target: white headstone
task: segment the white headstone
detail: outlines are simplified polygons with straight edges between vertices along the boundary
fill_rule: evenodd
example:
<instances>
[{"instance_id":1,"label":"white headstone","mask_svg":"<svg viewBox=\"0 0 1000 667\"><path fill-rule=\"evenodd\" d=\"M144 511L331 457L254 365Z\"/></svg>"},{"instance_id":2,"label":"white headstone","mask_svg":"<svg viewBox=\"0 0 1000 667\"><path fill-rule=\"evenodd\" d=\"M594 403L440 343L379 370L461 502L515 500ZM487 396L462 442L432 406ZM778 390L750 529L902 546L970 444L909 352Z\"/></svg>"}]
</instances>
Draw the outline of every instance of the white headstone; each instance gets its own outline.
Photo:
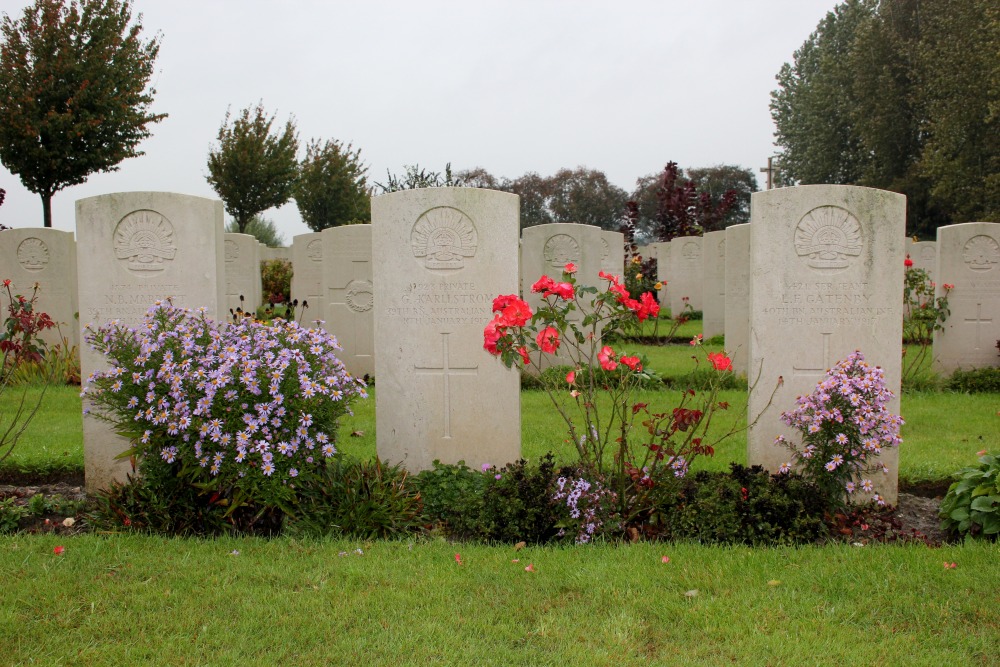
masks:
<instances>
[{"instance_id":1,"label":"white headstone","mask_svg":"<svg viewBox=\"0 0 1000 667\"><path fill-rule=\"evenodd\" d=\"M727 242L725 230L706 232L703 238L702 269L702 289L703 335L705 340L725 333L726 261Z\"/></svg>"},{"instance_id":2,"label":"white headstone","mask_svg":"<svg viewBox=\"0 0 1000 667\"><path fill-rule=\"evenodd\" d=\"M926 271L931 280L935 280L935 265L937 258L936 242L930 241L913 243L910 247L908 253L913 263L913 268L922 269Z\"/></svg>"},{"instance_id":3,"label":"white headstone","mask_svg":"<svg viewBox=\"0 0 1000 667\"><path fill-rule=\"evenodd\" d=\"M279 247L275 248L269 247L262 248L261 257L262 261L280 259L292 262L292 257L291 248L285 247Z\"/></svg>"},{"instance_id":4,"label":"white headstone","mask_svg":"<svg viewBox=\"0 0 1000 667\"><path fill-rule=\"evenodd\" d=\"M224 240L226 311L236 311L239 307L246 313L254 314L262 302L262 292L259 253L259 244L255 237L249 234L225 233Z\"/></svg>"},{"instance_id":5,"label":"white headstone","mask_svg":"<svg viewBox=\"0 0 1000 667\"><path fill-rule=\"evenodd\" d=\"M601 270L614 275L623 275L624 267L624 233L602 230L601 233Z\"/></svg>"},{"instance_id":6,"label":"white headstone","mask_svg":"<svg viewBox=\"0 0 1000 667\"><path fill-rule=\"evenodd\" d=\"M292 253L293 273L291 283L291 299L299 302L299 308L296 312L297 317L301 314L303 324L324 318L322 305L325 300L323 285L323 271L324 247L321 233L316 232L298 235L293 238ZM304 300L309 305L303 314L302 306Z\"/></svg>"},{"instance_id":7,"label":"white headstone","mask_svg":"<svg viewBox=\"0 0 1000 667\"><path fill-rule=\"evenodd\" d=\"M45 312L59 327L39 333L40 337L50 346L63 343L63 337L70 346L79 345L79 336L76 249L73 233L46 228L19 228L0 231L0 280L11 279L11 292L31 299L36 282L39 287L35 308L37 312ZM4 309L0 314L0 321L6 319L8 313Z\"/></svg>"},{"instance_id":8,"label":"white headstone","mask_svg":"<svg viewBox=\"0 0 1000 667\"><path fill-rule=\"evenodd\" d=\"M671 258L670 241L652 243L646 247L651 248L657 260L657 281L661 283L662 287L658 294L658 300L662 308L671 308L672 283L673 279L671 273ZM671 317L675 317L675 313L671 311Z\"/></svg>"},{"instance_id":9,"label":"white headstone","mask_svg":"<svg viewBox=\"0 0 1000 667\"><path fill-rule=\"evenodd\" d=\"M732 361L734 374L747 375L749 354L749 295L750 273L750 240L751 228L749 224L727 226L726 231L726 264L725 281L726 285L725 306L725 349Z\"/></svg>"},{"instance_id":10,"label":"white headstone","mask_svg":"<svg viewBox=\"0 0 1000 667\"><path fill-rule=\"evenodd\" d=\"M671 262L670 273L673 277L670 292L670 304L672 316L676 317L685 311L685 303L689 304L694 311L702 311L702 237L677 237L670 242Z\"/></svg>"},{"instance_id":11,"label":"white headstone","mask_svg":"<svg viewBox=\"0 0 1000 667\"><path fill-rule=\"evenodd\" d=\"M759 192L752 194L750 355L749 376L752 381L749 399L749 418L761 415L749 432L748 459L751 465L758 464L773 472L791 458L789 451L773 443L779 433L799 442L799 435L779 421L780 413L794 408L796 397L811 393L833 365L859 349L869 364L884 368L886 385L895 395L889 410L898 415L901 368L902 304L904 253L905 196L871 188L835 185L810 185ZM891 473L876 484L887 502L895 504L898 450L886 449L883 458Z\"/></svg>"},{"instance_id":12,"label":"white headstone","mask_svg":"<svg viewBox=\"0 0 1000 667\"><path fill-rule=\"evenodd\" d=\"M996 347L1000 336L1000 223L975 222L938 227L937 234L938 266L937 284L938 296L944 295L944 284L955 285L947 295L950 313L943 325L943 330L934 333L934 370L947 375L957 370L1000 366L1000 350Z\"/></svg>"},{"instance_id":13,"label":"white headstone","mask_svg":"<svg viewBox=\"0 0 1000 667\"><path fill-rule=\"evenodd\" d=\"M208 317L219 319L225 302L223 271L223 207L220 201L178 194L157 192L129 192L92 197L76 201L76 228L81 326L91 324L96 328L116 319L129 326L138 326L155 301L172 297L174 305L193 308L206 307ZM85 414L83 422L86 486L90 492L106 487L111 481L124 479L130 468L128 461L113 459L128 448L128 442L114 434L107 424ZM85 344L81 346L81 364L83 377L107 365L104 358Z\"/></svg>"},{"instance_id":14,"label":"white headstone","mask_svg":"<svg viewBox=\"0 0 1000 667\"><path fill-rule=\"evenodd\" d=\"M353 376L362 377L375 374L374 349L374 292L372 280L372 225L359 224L333 227L321 231L323 260L324 310L325 329L334 335L343 349L339 356Z\"/></svg>"},{"instance_id":15,"label":"white headstone","mask_svg":"<svg viewBox=\"0 0 1000 667\"><path fill-rule=\"evenodd\" d=\"M375 320L375 357L377 445L379 457L402 463L410 470L429 469L435 459L450 463L463 460L473 468L486 463L501 466L520 457L520 401L518 372L503 366L483 349L483 329L492 318L492 301L497 295L517 293L518 279L519 198L512 194L472 188L433 188L401 191L372 199L372 235Z\"/></svg>"}]
</instances>

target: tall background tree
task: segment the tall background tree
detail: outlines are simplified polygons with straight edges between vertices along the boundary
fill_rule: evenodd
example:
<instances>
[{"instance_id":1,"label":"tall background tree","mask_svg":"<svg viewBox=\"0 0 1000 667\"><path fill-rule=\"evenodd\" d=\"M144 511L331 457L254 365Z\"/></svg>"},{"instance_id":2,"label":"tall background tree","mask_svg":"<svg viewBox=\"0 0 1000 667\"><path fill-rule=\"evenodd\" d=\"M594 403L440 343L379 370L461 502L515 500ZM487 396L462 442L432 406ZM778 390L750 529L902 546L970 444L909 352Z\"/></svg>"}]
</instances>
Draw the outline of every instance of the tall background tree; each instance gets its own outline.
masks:
<instances>
[{"instance_id":1,"label":"tall background tree","mask_svg":"<svg viewBox=\"0 0 1000 667\"><path fill-rule=\"evenodd\" d=\"M777 75L778 87L772 94L771 110L775 125L782 178L791 183L843 183L883 188L907 194L909 233L929 238L941 224L996 219L1000 213L1000 8L994 0L956 0L947 3L924 0L848 0L831 11Z\"/></svg>"},{"instance_id":2,"label":"tall background tree","mask_svg":"<svg viewBox=\"0 0 1000 667\"><path fill-rule=\"evenodd\" d=\"M291 198L298 173L298 139L294 119L290 118L282 129L271 130L276 116L268 117L261 102L254 107L245 108L231 123L228 110L217 136L219 145L210 149L207 164L209 173L206 179L219 196L230 216L235 220L240 231L244 233L251 219L270 208L283 205Z\"/></svg>"},{"instance_id":3,"label":"tall background tree","mask_svg":"<svg viewBox=\"0 0 1000 667\"><path fill-rule=\"evenodd\" d=\"M360 157L360 149L352 150L350 143L346 146L335 140L323 142L314 139L307 145L305 157L299 167L299 175L294 188L294 198L304 221L315 233L327 228L354 222L370 220L370 193L366 179L367 167L362 164Z\"/></svg>"},{"instance_id":4,"label":"tall background tree","mask_svg":"<svg viewBox=\"0 0 1000 667\"><path fill-rule=\"evenodd\" d=\"M133 23L131 1L103 0L36 0L17 21L4 13L0 29L3 41L0 45L0 162L42 200L44 227L52 227L51 198L58 190L85 182L90 173L115 171L122 160L144 154L136 146L151 134L149 127L167 116L149 112L156 91L149 84L160 45L159 35L147 41L142 39L141 14Z\"/></svg>"}]
</instances>

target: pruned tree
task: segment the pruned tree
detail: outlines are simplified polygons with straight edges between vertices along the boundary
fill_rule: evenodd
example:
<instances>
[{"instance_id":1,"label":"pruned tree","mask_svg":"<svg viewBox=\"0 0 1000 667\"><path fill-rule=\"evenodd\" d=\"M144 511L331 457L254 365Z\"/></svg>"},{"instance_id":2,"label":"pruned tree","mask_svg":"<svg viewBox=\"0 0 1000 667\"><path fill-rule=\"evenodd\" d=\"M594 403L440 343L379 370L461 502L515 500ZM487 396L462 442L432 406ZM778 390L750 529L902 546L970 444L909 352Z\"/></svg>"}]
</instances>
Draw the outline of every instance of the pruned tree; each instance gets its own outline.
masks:
<instances>
[{"instance_id":1,"label":"pruned tree","mask_svg":"<svg viewBox=\"0 0 1000 667\"><path fill-rule=\"evenodd\" d=\"M405 174L401 177L393 174L387 170L387 183L375 183L375 187L379 190L379 194L383 194L410 189L437 187L460 187L464 185L460 177L452 173L450 161L446 165L444 174L422 168L417 164L404 166Z\"/></svg>"},{"instance_id":2,"label":"pruned tree","mask_svg":"<svg viewBox=\"0 0 1000 667\"><path fill-rule=\"evenodd\" d=\"M334 139L323 143L314 139L307 145L306 155L299 168L299 175L294 188L294 197L304 222L315 232L352 222L370 220L370 193L366 180L367 167L362 164L360 157L360 149L353 150L350 144L344 145Z\"/></svg>"},{"instance_id":3,"label":"pruned tree","mask_svg":"<svg viewBox=\"0 0 1000 667\"><path fill-rule=\"evenodd\" d=\"M668 241L679 236L698 236L707 231L719 230L735 222L726 216L738 205L739 195L737 189L731 188L718 192L720 185L727 183L729 179L722 176L721 166L696 171L702 180L704 191L694 181L684 177L684 172L673 162L669 162L662 173L637 179L637 188L633 195L638 215L633 223L636 228L637 235L661 241ZM746 171L732 166L735 171Z\"/></svg>"},{"instance_id":4,"label":"pruned tree","mask_svg":"<svg viewBox=\"0 0 1000 667\"><path fill-rule=\"evenodd\" d=\"M284 244L284 236L278 231L275 222L258 214L252 218L241 232L235 220L231 220L226 226L225 231L228 233L245 233L253 236L261 243L273 248L280 247Z\"/></svg>"},{"instance_id":5,"label":"pruned tree","mask_svg":"<svg viewBox=\"0 0 1000 667\"><path fill-rule=\"evenodd\" d=\"M219 145L210 149L207 164L209 173L206 179L222 200L228 213L234 218L242 233L253 217L271 208L285 204L292 196L298 172L297 152L298 140L294 119L290 118L282 129L271 132L276 116L267 116L261 102L255 106L243 109L230 125L230 113L228 109L217 136Z\"/></svg>"},{"instance_id":6,"label":"pruned tree","mask_svg":"<svg viewBox=\"0 0 1000 667\"><path fill-rule=\"evenodd\" d=\"M136 146L151 134L150 126L167 116L149 111L156 91L149 86L160 44L159 35L147 41L142 38L141 14L133 21L131 0L37 0L16 20L5 14L0 25L3 41L0 45L0 161L12 173L18 175L27 189L41 196L44 227L52 227L51 200L55 193L67 187L85 182L90 173L116 171L124 159L144 154Z\"/></svg>"}]
</instances>

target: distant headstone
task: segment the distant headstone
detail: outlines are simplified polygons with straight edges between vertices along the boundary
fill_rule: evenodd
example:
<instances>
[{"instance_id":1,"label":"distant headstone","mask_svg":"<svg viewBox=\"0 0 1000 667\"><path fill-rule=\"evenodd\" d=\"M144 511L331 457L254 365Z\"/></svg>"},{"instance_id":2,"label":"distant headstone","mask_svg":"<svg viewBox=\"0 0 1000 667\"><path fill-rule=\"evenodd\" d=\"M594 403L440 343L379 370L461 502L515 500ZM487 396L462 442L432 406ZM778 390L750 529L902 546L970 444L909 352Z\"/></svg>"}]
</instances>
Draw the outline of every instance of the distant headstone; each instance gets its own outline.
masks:
<instances>
[{"instance_id":1,"label":"distant headstone","mask_svg":"<svg viewBox=\"0 0 1000 667\"><path fill-rule=\"evenodd\" d=\"M63 344L62 337L72 346L80 344L79 334L77 282L76 246L73 233L44 228L19 228L0 231L0 271L0 280L11 279L11 292L30 299L36 283L40 286L35 307L37 312L46 312L60 327L42 332L39 336L49 345ZM0 321L6 319L7 313L5 309L0 314Z\"/></svg>"},{"instance_id":2,"label":"distant headstone","mask_svg":"<svg viewBox=\"0 0 1000 667\"><path fill-rule=\"evenodd\" d=\"M937 255L936 242L930 241L913 243L910 247L908 253L913 263L913 268L922 269L926 271L931 280L935 280L935 266Z\"/></svg>"},{"instance_id":3,"label":"distant headstone","mask_svg":"<svg viewBox=\"0 0 1000 667\"><path fill-rule=\"evenodd\" d=\"M672 316L676 317L685 311L685 304L689 304L694 311L702 311L702 237L676 237L670 243L671 258L670 263L670 273L673 277L670 292L670 304Z\"/></svg>"},{"instance_id":4,"label":"distant headstone","mask_svg":"<svg viewBox=\"0 0 1000 667\"><path fill-rule=\"evenodd\" d=\"M324 246L321 232L296 235L293 239L292 252L293 273L291 283L291 300L298 300L300 305L297 314L302 313L301 309L303 301L307 302L308 307L302 316L303 323L309 323L324 318L322 305L326 297L323 287L323 274Z\"/></svg>"},{"instance_id":5,"label":"distant headstone","mask_svg":"<svg viewBox=\"0 0 1000 667\"><path fill-rule=\"evenodd\" d=\"M343 349L339 356L353 376L362 377L375 374L374 349L374 292L372 280L372 225L358 224L327 228L321 233L323 262L324 310L325 329L336 337Z\"/></svg>"},{"instance_id":6,"label":"distant headstone","mask_svg":"<svg viewBox=\"0 0 1000 667\"><path fill-rule=\"evenodd\" d=\"M236 312L237 308L241 308L243 312L254 314L262 302L262 294L259 249L259 244L255 237L249 234L225 233L224 238L226 310Z\"/></svg>"},{"instance_id":7,"label":"distant headstone","mask_svg":"<svg viewBox=\"0 0 1000 667\"><path fill-rule=\"evenodd\" d=\"M429 188L396 192L372 198L372 253L374 286L377 449L380 457L404 464L411 471L429 469L436 458L449 464L462 460L474 468L486 463L501 466L520 457L520 401L518 373L503 366L483 349L483 329L492 318L492 301L497 295L517 293L518 277L519 198L512 194L469 188Z\"/></svg>"},{"instance_id":8,"label":"distant headstone","mask_svg":"<svg viewBox=\"0 0 1000 667\"><path fill-rule=\"evenodd\" d=\"M614 275L622 276L624 270L624 233L602 230L601 233L601 270Z\"/></svg>"},{"instance_id":9,"label":"distant headstone","mask_svg":"<svg viewBox=\"0 0 1000 667\"><path fill-rule=\"evenodd\" d=\"M1000 335L1000 223L974 222L939 227L937 231L938 268L937 283L938 297L944 294L944 284L955 285L948 295L950 314L943 325L943 330L934 332L934 369L943 374L950 374L959 369L987 368L1000 366L1000 351L997 346Z\"/></svg>"},{"instance_id":10,"label":"distant headstone","mask_svg":"<svg viewBox=\"0 0 1000 667\"><path fill-rule=\"evenodd\" d=\"M830 367L859 349L870 364L883 367L887 387L896 394L889 409L898 415L901 360L905 196L871 188L835 185L808 185L753 193L751 207L751 279L749 419L762 415L750 429L748 459L751 465L758 464L773 472L791 458L788 451L773 443L777 434L796 439L798 435L779 421L780 412L794 409L796 397L811 393ZM879 481L878 487L888 503L895 504L898 450L886 449L883 458L891 473Z\"/></svg>"},{"instance_id":11,"label":"distant headstone","mask_svg":"<svg viewBox=\"0 0 1000 667\"><path fill-rule=\"evenodd\" d=\"M703 238L702 269L702 289L703 333L705 340L725 333L726 262L727 243L725 230L706 232Z\"/></svg>"},{"instance_id":12,"label":"distant headstone","mask_svg":"<svg viewBox=\"0 0 1000 667\"><path fill-rule=\"evenodd\" d=\"M751 228L749 224L730 225L726 228L725 317L724 328L725 334L725 350L732 360L734 373L747 376L749 352L749 328L750 240Z\"/></svg>"},{"instance_id":13,"label":"distant headstone","mask_svg":"<svg viewBox=\"0 0 1000 667\"><path fill-rule=\"evenodd\" d=\"M205 307L209 317L218 319L225 309L224 278L223 205L219 201L179 194L156 192L129 192L79 199L76 204L80 320L82 325L102 326L115 319L128 326L138 326L155 301L172 297L174 305L193 308ZM84 414L83 426L86 485L89 493L107 487L110 482L124 479L130 468L128 462L114 458L127 449L128 443L112 431L106 423ZM107 366L104 356L81 344L81 366L84 379L93 371Z\"/></svg>"}]
</instances>

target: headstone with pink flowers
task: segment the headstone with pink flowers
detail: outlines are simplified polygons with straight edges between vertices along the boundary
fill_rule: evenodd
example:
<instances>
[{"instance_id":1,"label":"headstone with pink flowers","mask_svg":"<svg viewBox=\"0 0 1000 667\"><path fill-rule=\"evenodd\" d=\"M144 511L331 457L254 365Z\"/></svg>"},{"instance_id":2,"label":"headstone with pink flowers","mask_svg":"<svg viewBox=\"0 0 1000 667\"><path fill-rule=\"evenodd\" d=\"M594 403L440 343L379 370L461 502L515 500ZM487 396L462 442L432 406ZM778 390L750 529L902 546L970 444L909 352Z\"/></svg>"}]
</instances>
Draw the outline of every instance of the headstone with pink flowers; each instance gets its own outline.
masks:
<instances>
[{"instance_id":1,"label":"headstone with pink flowers","mask_svg":"<svg viewBox=\"0 0 1000 667\"><path fill-rule=\"evenodd\" d=\"M127 192L87 198L76 201L76 226L80 319L82 325L92 324L95 328L115 319L128 326L138 326L153 303L171 297L175 305L192 308L203 307L210 318L225 317L225 299L223 209L222 202L193 196L160 192ZM112 481L122 481L131 470L127 460L114 459L128 448L128 442L113 432L107 424L85 413L83 423L86 486L89 492L104 488ZM80 347L82 375L85 379L95 369L107 367L104 358L85 344Z\"/></svg>"},{"instance_id":2,"label":"headstone with pink flowers","mask_svg":"<svg viewBox=\"0 0 1000 667\"><path fill-rule=\"evenodd\" d=\"M613 275L622 275L624 270L624 234L619 232L601 230L601 270Z\"/></svg>"},{"instance_id":3,"label":"headstone with pink flowers","mask_svg":"<svg viewBox=\"0 0 1000 667\"><path fill-rule=\"evenodd\" d=\"M38 289L35 311L47 313L59 327L42 331L39 336L50 346L66 342L71 346L79 344L79 328L77 300L76 249L73 233L47 228L17 228L0 231L0 280L10 280L11 293L30 299L37 283ZM5 311L0 318L6 317Z\"/></svg>"},{"instance_id":4,"label":"headstone with pink flowers","mask_svg":"<svg viewBox=\"0 0 1000 667\"><path fill-rule=\"evenodd\" d=\"M937 296L947 296L950 313L943 325L943 329L935 332L933 347L934 368L938 373L949 374L961 369L1000 367L1000 350L997 346L1000 339L1000 223L974 222L938 227L937 234L938 266Z\"/></svg>"},{"instance_id":5,"label":"headstone with pink flowers","mask_svg":"<svg viewBox=\"0 0 1000 667\"><path fill-rule=\"evenodd\" d=\"M882 368L887 388L895 395L888 408L895 414L899 414L904 253L905 197L895 193L856 186L812 185L769 190L752 194L750 251L752 269L750 303L749 418L755 421L749 432L748 461L776 472L790 457L790 451L774 443L776 436L796 437L779 419L780 413L794 409L797 397L810 394L833 366L859 349L869 364ZM882 460L889 471L875 482L885 501L895 503L897 491L898 450L883 449Z\"/></svg>"},{"instance_id":6,"label":"headstone with pink flowers","mask_svg":"<svg viewBox=\"0 0 1000 667\"><path fill-rule=\"evenodd\" d=\"M493 317L492 304L497 295L518 293L518 264L519 198L512 194L473 188L432 188L401 191L372 198L372 259L374 303L377 451L381 458L405 465L411 472L430 468L436 459L448 463L463 461L474 468L486 464L501 466L520 458L520 400L518 372L502 365L483 348L483 330Z\"/></svg>"},{"instance_id":7,"label":"headstone with pink flowers","mask_svg":"<svg viewBox=\"0 0 1000 667\"><path fill-rule=\"evenodd\" d=\"M912 263L912 267L926 271L929 277L934 280L934 273L937 256L936 246L936 242L932 241L927 241L915 242L911 239L907 239L906 252Z\"/></svg>"}]
</instances>

